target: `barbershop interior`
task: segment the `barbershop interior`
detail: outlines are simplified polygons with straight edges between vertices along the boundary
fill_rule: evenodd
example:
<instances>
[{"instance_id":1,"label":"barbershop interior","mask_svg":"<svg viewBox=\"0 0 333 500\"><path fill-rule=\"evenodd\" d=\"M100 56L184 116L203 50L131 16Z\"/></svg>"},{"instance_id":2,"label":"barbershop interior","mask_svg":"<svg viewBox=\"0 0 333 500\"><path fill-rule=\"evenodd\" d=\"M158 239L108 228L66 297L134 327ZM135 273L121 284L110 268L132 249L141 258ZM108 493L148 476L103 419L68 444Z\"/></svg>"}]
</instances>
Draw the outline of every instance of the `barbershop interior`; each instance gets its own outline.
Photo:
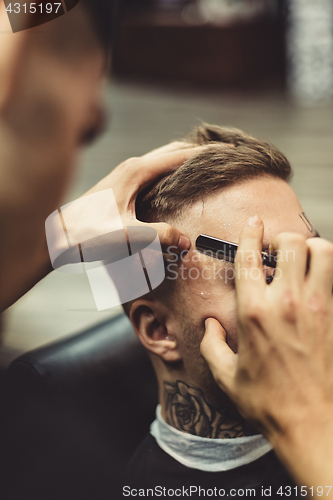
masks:
<instances>
[{"instance_id":1,"label":"barbershop interior","mask_svg":"<svg viewBox=\"0 0 333 500\"><path fill-rule=\"evenodd\" d=\"M300 219L306 230L315 230L324 240L333 241L333 6L330 0L135 0L114 0L96 3L95 8L103 9L106 4L111 43L106 83L103 92L105 112L103 132L91 145L81 150L75 171L57 210L76 200L128 159L141 157L149 152L174 141L182 141L196 127L207 124L238 129L276 147L289 161L293 171L290 185L303 209ZM100 307L87 273L67 270L65 266L49 273L0 314L0 379L3 397L8 409L2 425L9 430L2 439L5 452L1 459L1 468L6 478L0 498L17 500L30 499L119 499L132 494L115 493L115 485L123 487L122 472L147 434L154 419L159 396L154 367L119 299L114 298L114 306ZM190 388L178 385L179 397L191 402ZM286 210L282 200L275 217ZM211 217L218 216L212 208Z\"/></svg>"}]
</instances>

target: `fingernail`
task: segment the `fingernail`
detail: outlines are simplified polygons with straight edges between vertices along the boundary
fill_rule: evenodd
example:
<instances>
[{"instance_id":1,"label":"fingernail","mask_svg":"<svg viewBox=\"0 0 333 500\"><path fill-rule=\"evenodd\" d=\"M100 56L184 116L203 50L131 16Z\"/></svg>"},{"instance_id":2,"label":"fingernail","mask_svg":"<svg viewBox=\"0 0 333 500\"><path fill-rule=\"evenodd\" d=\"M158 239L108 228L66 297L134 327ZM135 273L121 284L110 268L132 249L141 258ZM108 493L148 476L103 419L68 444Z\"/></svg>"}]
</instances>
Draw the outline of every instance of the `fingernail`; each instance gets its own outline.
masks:
<instances>
[{"instance_id":1,"label":"fingernail","mask_svg":"<svg viewBox=\"0 0 333 500\"><path fill-rule=\"evenodd\" d=\"M178 249L182 251L187 250L189 250L191 243L190 239L183 235L181 235L178 244Z\"/></svg>"},{"instance_id":2,"label":"fingernail","mask_svg":"<svg viewBox=\"0 0 333 500\"><path fill-rule=\"evenodd\" d=\"M248 221L248 224L252 226L261 226L261 219L257 216L253 216L255 217L250 217Z\"/></svg>"}]
</instances>

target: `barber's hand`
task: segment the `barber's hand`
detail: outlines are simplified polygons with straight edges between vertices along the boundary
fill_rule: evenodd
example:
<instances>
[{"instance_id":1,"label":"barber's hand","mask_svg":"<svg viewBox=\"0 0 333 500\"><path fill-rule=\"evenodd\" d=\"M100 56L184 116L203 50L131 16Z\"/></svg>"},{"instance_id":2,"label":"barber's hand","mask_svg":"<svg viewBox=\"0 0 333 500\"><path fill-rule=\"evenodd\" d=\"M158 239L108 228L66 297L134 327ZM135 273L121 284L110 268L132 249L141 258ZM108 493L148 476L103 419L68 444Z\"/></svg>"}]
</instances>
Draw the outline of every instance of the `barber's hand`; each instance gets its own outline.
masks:
<instances>
[{"instance_id":1,"label":"barber's hand","mask_svg":"<svg viewBox=\"0 0 333 500\"><path fill-rule=\"evenodd\" d=\"M62 210L66 231L70 235L71 247L69 248L63 237L63 232L59 230L59 221L54 229L52 220L47 225L48 241L52 241L53 245L50 252L53 268L56 269L65 265L80 262L76 246L84 242L85 251L84 258L85 262L93 262L102 260L110 262L123 256L124 248L124 227L132 248L145 248L155 240L157 232L162 249L166 253L171 246L173 251L181 252L190 248L190 240L177 229L166 223L150 223L142 222L136 219L135 204L139 192L169 171L180 166L194 154L203 149L181 142L174 142L151 152L141 157L129 159L122 163L103 179L80 198L67 206ZM107 191L112 188L114 200ZM101 196L88 196L101 193Z\"/></svg>"},{"instance_id":2,"label":"barber's hand","mask_svg":"<svg viewBox=\"0 0 333 500\"><path fill-rule=\"evenodd\" d=\"M152 227L157 231L163 251L172 245L179 251L188 250L190 246L190 240L178 230L172 226L166 223L154 223L150 224L141 222L136 219L135 208L135 204L138 193L155 180L162 176L167 172L181 165L191 156L202 149L202 147L193 147L182 142L175 142L155 150L141 157L129 159L121 164L106 177L85 194L87 195L110 188L114 189L113 190L122 221L124 226Z\"/></svg>"},{"instance_id":3,"label":"barber's hand","mask_svg":"<svg viewBox=\"0 0 333 500\"><path fill-rule=\"evenodd\" d=\"M280 234L273 240L270 251L278 251L279 257L276 269L276 278L267 286L262 269L261 256L263 225L259 218L251 218L260 225L245 224L241 234L235 264L238 325L238 354L234 354L226 343L226 334L219 322L212 318L206 320L206 332L201 345L201 351L221 389L231 397L245 417L251 421L270 439L280 458L298 481L310 486L326 480L326 484L332 485L333 441L333 301L332 294L333 272L333 245L320 238L306 239L298 234L288 233Z\"/></svg>"}]
</instances>

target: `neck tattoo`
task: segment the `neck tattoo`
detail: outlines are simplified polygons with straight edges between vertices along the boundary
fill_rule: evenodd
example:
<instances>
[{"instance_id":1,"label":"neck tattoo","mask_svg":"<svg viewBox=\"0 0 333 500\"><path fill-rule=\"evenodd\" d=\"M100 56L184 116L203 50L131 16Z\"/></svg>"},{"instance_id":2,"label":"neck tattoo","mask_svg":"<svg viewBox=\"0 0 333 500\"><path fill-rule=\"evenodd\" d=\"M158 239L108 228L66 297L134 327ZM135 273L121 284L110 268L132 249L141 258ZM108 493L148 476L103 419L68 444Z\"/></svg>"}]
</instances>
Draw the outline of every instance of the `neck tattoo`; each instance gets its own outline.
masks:
<instances>
[{"instance_id":1,"label":"neck tattoo","mask_svg":"<svg viewBox=\"0 0 333 500\"><path fill-rule=\"evenodd\" d=\"M166 422L170 425L181 431L198 436L209 438L234 438L246 435L244 428L246 424L244 420L232 406L216 409L205 400L202 390L190 386L178 379L176 383L172 383L164 382L165 412L166 418Z\"/></svg>"}]
</instances>

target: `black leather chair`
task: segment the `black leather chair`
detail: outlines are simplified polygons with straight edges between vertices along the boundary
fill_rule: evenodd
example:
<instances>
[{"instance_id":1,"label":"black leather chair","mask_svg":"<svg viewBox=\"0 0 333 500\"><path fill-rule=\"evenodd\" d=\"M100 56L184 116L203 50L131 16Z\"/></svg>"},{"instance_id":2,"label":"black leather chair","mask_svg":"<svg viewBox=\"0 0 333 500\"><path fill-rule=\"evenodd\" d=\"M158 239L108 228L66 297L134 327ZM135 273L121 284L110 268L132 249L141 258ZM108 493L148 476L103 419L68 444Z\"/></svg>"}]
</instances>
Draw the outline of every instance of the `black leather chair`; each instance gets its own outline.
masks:
<instances>
[{"instance_id":1,"label":"black leather chair","mask_svg":"<svg viewBox=\"0 0 333 500\"><path fill-rule=\"evenodd\" d=\"M157 400L157 387L155 375L146 352L138 340L127 317L120 315L77 335L24 354L14 361L7 370L2 394L3 410L0 435L1 467L7 479L0 488L1 498L15 499L28 498L40 499L75 500L122 497L117 488L122 485L121 474L127 461L146 433L153 419Z\"/></svg>"}]
</instances>

